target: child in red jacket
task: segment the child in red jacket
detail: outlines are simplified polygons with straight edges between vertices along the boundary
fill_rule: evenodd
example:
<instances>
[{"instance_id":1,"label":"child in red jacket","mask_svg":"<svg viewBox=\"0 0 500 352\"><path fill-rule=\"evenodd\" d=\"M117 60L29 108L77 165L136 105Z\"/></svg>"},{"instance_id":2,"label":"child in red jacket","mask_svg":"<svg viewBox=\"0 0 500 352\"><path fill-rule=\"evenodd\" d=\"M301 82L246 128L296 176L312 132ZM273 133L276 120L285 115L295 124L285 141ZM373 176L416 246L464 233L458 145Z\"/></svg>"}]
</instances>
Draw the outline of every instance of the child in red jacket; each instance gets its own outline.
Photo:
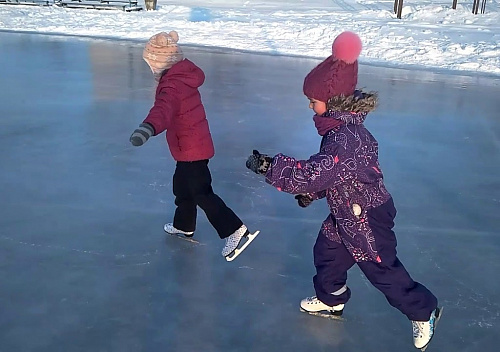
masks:
<instances>
[{"instance_id":1,"label":"child in red jacket","mask_svg":"<svg viewBox=\"0 0 500 352\"><path fill-rule=\"evenodd\" d=\"M164 232L192 237L196 227L197 205L202 209L221 239L227 239L221 254L229 261L235 259L257 235L258 232L251 234L237 215L213 191L211 184L212 179L208 166L209 159L214 156L214 147L200 94L198 88L203 84L205 77L203 71L192 62L184 58L181 48L177 45L178 35L174 30L169 33L161 32L150 38L143 52L143 57L151 69L156 81L158 81L154 104L146 118L132 134L129 141L135 146L141 146L151 137L166 131L166 139L171 153L176 162L176 168L173 178L173 189L176 207L173 223L164 224Z\"/></svg>"}]
</instances>

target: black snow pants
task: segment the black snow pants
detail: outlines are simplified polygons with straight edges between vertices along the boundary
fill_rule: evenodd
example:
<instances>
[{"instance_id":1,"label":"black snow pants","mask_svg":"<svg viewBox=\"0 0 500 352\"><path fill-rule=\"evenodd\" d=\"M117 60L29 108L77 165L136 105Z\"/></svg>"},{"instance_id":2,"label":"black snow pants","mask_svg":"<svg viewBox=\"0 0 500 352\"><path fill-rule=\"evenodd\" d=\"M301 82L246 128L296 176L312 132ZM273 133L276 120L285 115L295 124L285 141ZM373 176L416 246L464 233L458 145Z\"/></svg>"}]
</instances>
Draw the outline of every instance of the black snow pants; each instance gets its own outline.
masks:
<instances>
[{"instance_id":1,"label":"black snow pants","mask_svg":"<svg viewBox=\"0 0 500 352\"><path fill-rule=\"evenodd\" d=\"M201 160L192 162L177 162L175 172L173 178L173 192L175 196L175 203L177 207L175 212L173 224L175 228L185 231L195 231L196 226L197 206L199 206L205 213L209 221L217 232L220 238L225 238L229 236L244 224L240 219L224 202L219 196L214 193L211 184L212 180L208 165L208 160Z\"/></svg>"}]
</instances>

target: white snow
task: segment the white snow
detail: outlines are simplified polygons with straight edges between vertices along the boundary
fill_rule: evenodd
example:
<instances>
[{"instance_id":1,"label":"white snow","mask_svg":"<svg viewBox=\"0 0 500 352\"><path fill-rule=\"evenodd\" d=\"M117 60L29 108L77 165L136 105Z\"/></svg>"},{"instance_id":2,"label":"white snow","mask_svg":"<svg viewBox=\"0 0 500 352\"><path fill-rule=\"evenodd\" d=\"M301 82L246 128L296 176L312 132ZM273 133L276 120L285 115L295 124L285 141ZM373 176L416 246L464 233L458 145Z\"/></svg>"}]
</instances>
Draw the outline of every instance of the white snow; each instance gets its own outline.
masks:
<instances>
[{"instance_id":1,"label":"white snow","mask_svg":"<svg viewBox=\"0 0 500 352\"><path fill-rule=\"evenodd\" d=\"M0 30L126 39L145 41L156 32L178 30L181 44L211 46L273 54L324 58L330 54L332 41L341 31L350 30L359 34L364 44L360 62L388 66L414 66L464 71L500 76L500 0L487 0L485 14L472 15L472 0L459 0L456 10L452 9L452 0L405 0L402 19L397 19L393 11L394 1L353 0L238 0L158 0L158 11L144 11L130 12L82 9L67 9L56 6L45 7L0 5Z\"/></svg>"}]
</instances>

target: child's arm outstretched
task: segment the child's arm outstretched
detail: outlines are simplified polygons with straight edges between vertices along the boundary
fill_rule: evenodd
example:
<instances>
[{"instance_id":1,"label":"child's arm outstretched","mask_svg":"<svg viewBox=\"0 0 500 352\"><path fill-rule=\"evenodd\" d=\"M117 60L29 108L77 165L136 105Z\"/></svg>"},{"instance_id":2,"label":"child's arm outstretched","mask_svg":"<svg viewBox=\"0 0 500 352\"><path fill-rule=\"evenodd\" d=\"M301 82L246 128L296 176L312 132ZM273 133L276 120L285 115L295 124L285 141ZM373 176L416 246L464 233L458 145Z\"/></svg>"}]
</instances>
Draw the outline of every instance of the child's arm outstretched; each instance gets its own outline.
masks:
<instances>
[{"instance_id":1,"label":"child's arm outstretched","mask_svg":"<svg viewBox=\"0 0 500 352\"><path fill-rule=\"evenodd\" d=\"M265 175L266 181L280 191L293 194L308 194L313 200L325 197L325 190L334 185L337 181L338 158L335 153L329 153L321 152L313 155L307 160L298 160L294 158L286 156L280 153L273 157L254 151L247 161L246 166L257 174Z\"/></svg>"},{"instance_id":2,"label":"child's arm outstretched","mask_svg":"<svg viewBox=\"0 0 500 352\"><path fill-rule=\"evenodd\" d=\"M161 87L159 92L157 93L154 104L144 121L140 124L139 128L134 131L130 138L131 143L135 146L140 146L146 142L151 136L155 136L168 129L171 123L173 117L177 112L179 108L179 101L176 97L175 88L167 84L167 85Z\"/></svg>"}]
</instances>

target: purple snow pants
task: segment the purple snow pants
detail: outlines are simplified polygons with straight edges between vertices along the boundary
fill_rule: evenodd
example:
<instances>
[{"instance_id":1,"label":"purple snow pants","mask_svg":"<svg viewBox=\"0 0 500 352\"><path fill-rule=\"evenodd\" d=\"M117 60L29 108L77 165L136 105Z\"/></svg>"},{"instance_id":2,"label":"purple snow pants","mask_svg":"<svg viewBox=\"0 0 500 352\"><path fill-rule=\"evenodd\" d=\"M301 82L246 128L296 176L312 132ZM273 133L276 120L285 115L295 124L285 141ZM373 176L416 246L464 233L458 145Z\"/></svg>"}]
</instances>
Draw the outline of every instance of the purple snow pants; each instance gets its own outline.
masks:
<instances>
[{"instance_id":1,"label":"purple snow pants","mask_svg":"<svg viewBox=\"0 0 500 352\"><path fill-rule=\"evenodd\" d=\"M343 244L329 240L321 230L313 249L315 267L317 273L313 279L316 295L323 303L331 306L347 302L351 294L350 290L346 285L347 271L356 263L370 282L384 294L390 305L398 309L411 320L420 321L427 321L431 313L437 306L437 298L423 285L413 280L397 257L396 252L397 241L392 229L394 225L393 221L396 213L392 198L384 204L369 211L368 215L370 226L373 232L377 249L381 262L356 262ZM346 236L341 231L339 227L340 237ZM335 219L330 215L331 219L335 224Z\"/></svg>"}]
</instances>

